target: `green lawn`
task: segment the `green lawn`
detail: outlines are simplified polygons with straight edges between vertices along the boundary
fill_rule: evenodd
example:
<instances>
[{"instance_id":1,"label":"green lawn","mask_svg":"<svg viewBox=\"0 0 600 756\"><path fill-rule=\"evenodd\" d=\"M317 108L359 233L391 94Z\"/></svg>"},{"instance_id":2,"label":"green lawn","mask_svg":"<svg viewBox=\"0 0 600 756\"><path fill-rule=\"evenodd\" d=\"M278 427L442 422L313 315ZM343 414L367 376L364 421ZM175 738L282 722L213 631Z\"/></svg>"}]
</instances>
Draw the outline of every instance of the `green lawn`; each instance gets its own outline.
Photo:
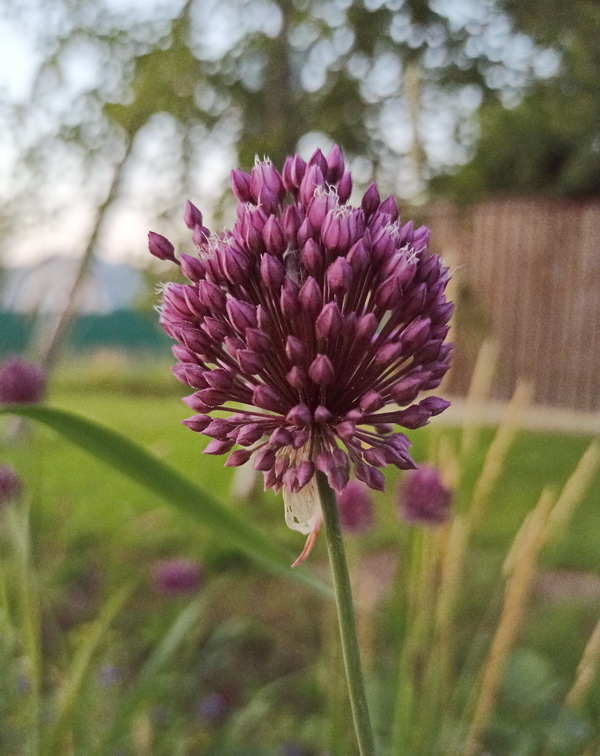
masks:
<instances>
[{"instance_id":1,"label":"green lawn","mask_svg":"<svg viewBox=\"0 0 600 756\"><path fill-rule=\"evenodd\" d=\"M202 456L201 451L207 443L205 437L193 433L179 422L191 413L178 399L184 392L165 366L149 365L146 385L142 370L120 375L120 380L101 375L94 381L85 381L84 374L59 380L49 399L51 405L80 413L130 436L226 501L233 471L223 467L224 457ZM15 462L25 476L35 480L40 506L52 510L52 516L74 534L80 531L117 533L134 519L150 511L168 518L159 499L152 500L146 491L117 474L113 475L104 466L48 430L36 428L31 430L35 453L28 444L3 450L6 460ZM533 432L522 430L510 452L478 536L479 541L491 547L507 544L546 484L560 490L590 442L589 438L577 435ZM589 569L600 573L600 475L596 477L567 532L549 549L548 559L551 566ZM375 495L378 515L388 529L395 521L393 492L400 474L393 467L388 472L388 494ZM417 461L426 461L430 432L445 433L456 439L457 430L436 428L434 419L433 426L409 433L413 444L413 455ZM268 493L264 511L251 513L285 536L285 529L279 528L281 501ZM486 428L463 487L470 490L494 431ZM190 523L181 524L181 533L187 534Z\"/></svg>"},{"instance_id":2,"label":"green lawn","mask_svg":"<svg viewBox=\"0 0 600 756\"><path fill-rule=\"evenodd\" d=\"M126 579L136 575L146 586L152 565L162 557L188 555L204 564L209 580L230 575L227 591L212 607L211 622L240 622L260 649L262 644L280 649L273 669L246 683L242 697L235 705L244 707L257 684L267 684L271 675L300 674L302 686L315 685L314 671L304 678L320 648L319 631L311 621L316 607L313 598L261 574L258 570L183 515L168 508L162 500L103 465L48 429L29 425L22 442L2 448L2 461L16 464L31 495L34 559L48 597L66 630L94 617L99 607ZM206 440L179 423L191 413L178 399L184 393L165 365L144 364L132 366L62 372L49 398L50 405L75 411L126 434L242 512L294 553L301 551L303 537L285 528L281 497L261 493L251 502L228 501L233 470L223 468L224 458L201 455ZM482 525L476 532L467 566L466 589L459 605L463 660L468 670L470 654L477 664L493 629L503 592L499 578L502 561L513 536L547 484L559 491L590 442L586 437L521 431L506 461ZM556 697L566 687L597 617L597 600L575 595L546 603L535 596L522 630L519 653L511 660L500 708L497 743L512 742L505 720L517 706L517 718L527 732L538 723L540 709L518 701L531 701L533 680ZM600 474L596 477L567 529L542 552L541 569L577 571L600 578ZM350 550L356 569L363 554L385 551L402 553L408 530L397 518L394 494L400 473L390 470L387 494L375 495L376 527L359 540L354 537ZM156 607L156 600L142 591L123 625L142 648L154 644L173 613ZM426 461L429 442L443 433L456 442L459 430L435 427L435 419L431 427L410 433L416 461ZM485 429L461 487L462 497L470 491L494 431ZM395 638L395 613L381 617L383 642ZM312 568L325 567L325 544L322 538L311 556ZM600 687L596 684L590 705L595 717L600 714ZM318 738L307 723L303 736L309 743ZM242 669L254 658L254 650L243 656ZM219 674L236 678L240 666ZM207 687L212 673L198 672ZM294 727L284 722L279 733ZM316 715L309 706L306 721Z\"/></svg>"}]
</instances>

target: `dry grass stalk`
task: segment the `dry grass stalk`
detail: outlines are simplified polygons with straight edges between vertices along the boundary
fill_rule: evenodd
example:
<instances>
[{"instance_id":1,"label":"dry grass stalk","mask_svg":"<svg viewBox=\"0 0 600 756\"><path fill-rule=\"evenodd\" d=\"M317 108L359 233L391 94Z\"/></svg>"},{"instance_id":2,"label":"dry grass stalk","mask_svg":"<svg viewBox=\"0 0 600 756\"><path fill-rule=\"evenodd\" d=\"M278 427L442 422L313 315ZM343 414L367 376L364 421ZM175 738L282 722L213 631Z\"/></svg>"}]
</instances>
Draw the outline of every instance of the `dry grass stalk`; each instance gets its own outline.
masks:
<instances>
[{"instance_id":1,"label":"dry grass stalk","mask_svg":"<svg viewBox=\"0 0 600 756\"><path fill-rule=\"evenodd\" d=\"M503 563L502 572L507 579L512 573L516 564L519 560L524 549L528 547L527 540L531 523L531 519L534 515L534 511L528 513L512 541L507 555ZM544 536L543 543L547 540Z\"/></svg>"},{"instance_id":2,"label":"dry grass stalk","mask_svg":"<svg viewBox=\"0 0 600 756\"><path fill-rule=\"evenodd\" d=\"M463 756L478 756L481 740L494 706L506 661L518 633L534 577L537 556L544 542L544 533L553 502L553 494L546 488L528 520L527 530L511 576L506 587L504 604L499 622L483 670L473 717Z\"/></svg>"},{"instance_id":3,"label":"dry grass stalk","mask_svg":"<svg viewBox=\"0 0 600 756\"><path fill-rule=\"evenodd\" d=\"M435 456L432 460L432 464L436 465L440 470L443 482L446 486L453 490L456 490L459 482L460 470L459 460L449 439L446 435L442 435L439 439Z\"/></svg>"},{"instance_id":4,"label":"dry grass stalk","mask_svg":"<svg viewBox=\"0 0 600 756\"><path fill-rule=\"evenodd\" d=\"M490 341L485 341L480 348L467 394L462 429L463 429L460 455L463 460L472 452L476 445L478 432L481 426L479 421L480 413L480 405L488 398L496 368L498 353L497 343Z\"/></svg>"},{"instance_id":5,"label":"dry grass stalk","mask_svg":"<svg viewBox=\"0 0 600 756\"><path fill-rule=\"evenodd\" d=\"M464 559L469 538L474 527L480 520L490 495L502 469L502 465L519 428L520 415L531 397L531 389L527 384L518 383L511 401L487 453L481 472L475 487L469 509L464 516L456 516L453 521L444 560L437 618L438 633L442 638L450 635L453 611L459 584L461 579Z\"/></svg>"},{"instance_id":6,"label":"dry grass stalk","mask_svg":"<svg viewBox=\"0 0 600 756\"><path fill-rule=\"evenodd\" d=\"M519 382L486 456L481 473L475 486L468 515L468 525L471 530L481 519L487 503L500 474L507 454L520 427L520 422L523 411L530 401L532 392L531 385Z\"/></svg>"},{"instance_id":7,"label":"dry grass stalk","mask_svg":"<svg viewBox=\"0 0 600 756\"><path fill-rule=\"evenodd\" d=\"M577 708L583 703L591 685L600 663L600 620L596 626L586 646L581 660L576 671L575 681L565 699L565 706L568 708Z\"/></svg>"},{"instance_id":8,"label":"dry grass stalk","mask_svg":"<svg viewBox=\"0 0 600 756\"><path fill-rule=\"evenodd\" d=\"M550 514L544 536L544 544L557 534L559 530L564 529L591 483L600 465L600 444L594 440L582 456L573 472L565 484ZM503 566L503 572L507 576L511 573L518 558L521 550L528 523L527 518L515 537Z\"/></svg>"},{"instance_id":9,"label":"dry grass stalk","mask_svg":"<svg viewBox=\"0 0 600 756\"><path fill-rule=\"evenodd\" d=\"M548 539L554 535L566 525L593 479L600 466L600 443L594 439L583 455L574 471L567 481L551 513L548 524Z\"/></svg>"},{"instance_id":10,"label":"dry grass stalk","mask_svg":"<svg viewBox=\"0 0 600 756\"><path fill-rule=\"evenodd\" d=\"M439 676L438 683L441 695L448 700L450 688L450 674L453 662L452 643L453 637L454 609L458 592L462 570L463 559L466 547L467 537L467 532L464 515L457 514L453 519L443 536L441 564L441 581L438 593L435 616L435 633L432 654L432 663L436 665Z\"/></svg>"}]
</instances>

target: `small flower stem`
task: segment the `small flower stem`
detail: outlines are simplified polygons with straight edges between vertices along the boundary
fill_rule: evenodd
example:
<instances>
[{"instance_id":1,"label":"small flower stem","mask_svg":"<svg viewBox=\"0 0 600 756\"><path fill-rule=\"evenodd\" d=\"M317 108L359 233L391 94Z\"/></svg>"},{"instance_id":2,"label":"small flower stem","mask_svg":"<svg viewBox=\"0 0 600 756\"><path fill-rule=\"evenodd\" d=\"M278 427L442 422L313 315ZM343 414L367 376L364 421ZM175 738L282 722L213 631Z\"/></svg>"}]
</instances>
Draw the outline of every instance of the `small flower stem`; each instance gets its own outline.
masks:
<instances>
[{"instance_id":1,"label":"small flower stem","mask_svg":"<svg viewBox=\"0 0 600 756\"><path fill-rule=\"evenodd\" d=\"M349 695L360 756L376 756L376 751L366 698L364 682L358 646L351 589L335 495L323 473L317 472L317 482L323 515L324 528L333 579L342 650Z\"/></svg>"}]
</instances>

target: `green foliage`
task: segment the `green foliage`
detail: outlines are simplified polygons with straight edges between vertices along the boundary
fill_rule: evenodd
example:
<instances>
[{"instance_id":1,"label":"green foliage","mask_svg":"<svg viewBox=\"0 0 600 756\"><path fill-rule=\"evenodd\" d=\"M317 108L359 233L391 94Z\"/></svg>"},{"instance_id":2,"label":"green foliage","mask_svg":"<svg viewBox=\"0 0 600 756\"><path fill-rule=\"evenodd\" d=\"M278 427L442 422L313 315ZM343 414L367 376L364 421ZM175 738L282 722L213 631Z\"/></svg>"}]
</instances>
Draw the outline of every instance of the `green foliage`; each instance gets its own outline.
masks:
<instances>
[{"instance_id":1,"label":"green foliage","mask_svg":"<svg viewBox=\"0 0 600 756\"><path fill-rule=\"evenodd\" d=\"M484 102L478 115L479 134L472 157L456 174L437 178L431 186L435 192L450 194L463 201L494 195L544 195L570 197L600 196L600 59L597 41L600 34L600 7L592 0L580 0L568 6L558 2L517 2L505 0L501 3L513 19L517 29L529 35L535 42L553 52L555 60L554 71L531 80L519 99L509 105L496 101Z\"/></svg>"},{"instance_id":2,"label":"green foliage","mask_svg":"<svg viewBox=\"0 0 600 756\"><path fill-rule=\"evenodd\" d=\"M27 109L7 100L10 128L6 135L19 155L6 221L16 229L24 214L32 212L37 222L66 207L63 195L48 190L57 183L57 156L69 166L67 174L79 203L97 209L105 199L107 176L125 153L127 168L145 177L143 196L134 197L135 206L153 216L178 212L186 197L204 194L203 209L221 211L221 183L205 180L214 154L234 155L233 163L249 169L256 154L269 156L278 164L311 134L325 148L327 140L339 142L350 160L361 157L361 184L376 176L386 189L408 195L422 189L421 182L457 163L452 147L469 144L462 131L474 108L461 104L463 98L494 100L500 91L517 92L532 75L531 61L514 63L509 46L515 40L511 20L491 5L468 9L463 13L433 2L374 3L310 0L260 0L244 1L188 0L182 6L148 5L142 12L126 3L121 10L95 0L53 2L56 26L45 24L45 0L36 0L27 10L16 3L11 9L15 22L25 21L29 37L42 53ZM440 161L438 124L443 114L446 154ZM147 164L147 148L153 144L161 147ZM89 70L89 76L77 78L80 70ZM130 188L121 186L120 201Z\"/></svg>"},{"instance_id":3,"label":"green foliage","mask_svg":"<svg viewBox=\"0 0 600 756\"><path fill-rule=\"evenodd\" d=\"M43 423L63 435L89 453L94 455L112 468L126 475L205 525L210 532L243 551L260 565L278 575L287 575L292 579L328 595L330 590L317 579L302 571L292 571L289 567L289 557L256 529L250 522L241 518L191 481L126 437L95 422L66 411L47 407L21 405L0 410L0 414L11 413Z\"/></svg>"},{"instance_id":4,"label":"green foliage","mask_svg":"<svg viewBox=\"0 0 600 756\"><path fill-rule=\"evenodd\" d=\"M77 440L39 426L21 444L4 448L4 458L17 464L32 495L28 540L23 517L16 541L2 518L0 585L8 586L8 603L0 596L0 718L0 750L20 756L37 720L41 756L62 756L69 744L80 754L108 753L205 756L281 756L283 743L294 740L311 756L328 749L336 756L349 756L352 748L331 603L297 585L263 576L226 544L219 529L211 536L208 515L180 517L180 505L169 510L149 488L166 467L179 469L223 500L232 478L217 457L198 462L199 439L176 422L177 391L167 392L150 365L136 366L149 379L146 392L131 370L113 365L88 384L99 369L59 375L52 402L97 417L152 449L155 471L143 486L75 447ZM481 747L491 752L543 756L578 756L594 736L600 710L600 686L594 682L584 706L569 712L562 705L585 644L597 620L596 604L584 595L563 597L534 595L517 643L508 659L497 702ZM585 437L522 432L514 440L479 528L473 533L458 598L452 643L455 683L441 701L444 716L450 712L447 748L468 722L454 715L470 706L478 674L496 627L503 596L500 572L508 546L543 486L562 487L589 442ZM375 578L384 580L373 567L384 553L398 566L394 588L376 612L359 616L378 735L389 744L399 645L409 637L414 645L404 697L427 668L433 625L410 634L415 612L431 611L434 592L421 589L427 575L424 545L445 542L399 523L393 493L398 475L388 475L389 493L376 502L376 525L372 532L347 541L353 574L367 586L361 600L370 600ZM600 478L596 475L572 523L542 555L541 569L561 586L564 570L594 579L599 573L598 550ZM205 587L191 600L160 597L147 578L155 561L177 554L200 560L206 572ZM298 549L298 536L285 529L280 505L270 496L259 496L251 502L231 504L231 511L269 531L271 540ZM416 458L422 462L435 449L460 447L460 430L436 426L413 434ZM482 429L461 477L458 496L463 503L471 496L495 431ZM430 722L425 731L435 735L438 700L428 710L417 696L410 723ZM118 435L100 433L100 445L110 440L109 462L130 454ZM94 423L73 426L71 414L59 412L69 432L98 432ZM206 718L205 701L217 696L216 718ZM317 566L324 558L324 542L319 542L311 558ZM38 685L27 673L38 655ZM131 579L136 585L119 608ZM115 390L116 375L124 376L123 386ZM434 753L416 746L410 753Z\"/></svg>"}]
</instances>

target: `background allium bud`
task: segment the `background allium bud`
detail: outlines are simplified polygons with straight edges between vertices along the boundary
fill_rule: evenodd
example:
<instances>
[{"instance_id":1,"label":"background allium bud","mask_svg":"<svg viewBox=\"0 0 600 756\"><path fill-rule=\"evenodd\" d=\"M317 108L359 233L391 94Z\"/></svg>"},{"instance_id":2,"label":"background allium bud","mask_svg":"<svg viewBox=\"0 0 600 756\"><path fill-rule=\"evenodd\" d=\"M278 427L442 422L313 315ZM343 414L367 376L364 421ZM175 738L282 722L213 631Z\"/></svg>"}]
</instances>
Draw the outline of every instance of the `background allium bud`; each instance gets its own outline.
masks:
<instances>
[{"instance_id":1,"label":"background allium bud","mask_svg":"<svg viewBox=\"0 0 600 756\"><path fill-rule=\"evenodd\" d=\"M337 494L337 501L341 526L344 531L351 533L360 533L366 531L372 526L373 520L372 501L368 488L365 484L358 481L350 481L342 491Z\"/></svg>"},{"instance_id":2,"label":"background allium bud","mask_svg":"<svg viewBox=\"0 0 600 756\"><path fill-rule=\"evenodd\" d=\"M416 469L406 472L398 490L399 509L402 519L410 523L419 523L427 525L438 525L448 520L452 498L452 491L443 484L439 470L434 467L422 466Z\"/></svg>"},{"instance_id":3,"label":"background allium bud","mask_svg":"<svg viewBox=\"0 0 600 756\"><path fill-rule=\"evenodd\" d=\"M198 712L200 720L204 723L209 724L214 724L220 721L226 714L230 707L226 698L219 693L215 692L208 695L200 703Z\"/></svg>"},{"instance_id":4,"label":"background allium bud","mask_svg":"<svg viewBox=\"0 0 600 756\"><path fill-rule=\"evenodd\" d=\"M4 465L0 465L0 509L5 505L16 499L21 493L22 487L20 479L16 471L12 466Z\"/></svg>"},{"instance_id":5,"label":"background allium bud","mask_svg":"<svg viewBox=\"0 0 600 756\"><path fill-rule=\"evenodd\" d=\"M0 365L0 403L5 405L40 402L44 398L46 390L46 380L41 367L20 357L10 357Z\"/></svg>"},{"instance_id":6,"label":"background allium bud","mask_svg":"<svg viewBox=\"0 0 600 756\"><path fill-rule=\"evenodd\" d=\"M174 559L165 561L155 566L153 573L153 583L156 590L166 596L174 596L183 595L195 592L200 586L202 582L202 571L198 564L190 560L184 559Z\"/></svg>"},{"instance_id":7,"label":"background allium bud","mask_svg":"<svg viewBox=\"0 0 600 756\"><path fill-rule=\"evenodd\" d=\"M210 236L207 230L193 236L199 263L193 267L188 256L179 257L191 283L166 285L160 323L177 344L173 351L180 365L174 374L194 392L183 400L197 413L185 424L212 439L204 453L230 454L226 465L241 465L252 456L255 469L262 471L266 488L283 489L288 525L303 533L314 533L321 520L314 478L316 469L326 474L330 485L339 493L348 485L350 472L373 489L384 490L382 467L392 464L402 469L414 468L407 437L392 427L419 428L448 405L444 400L430 397L415 403L420 392L438 387L449 366L451 347L444 343L452 308L443 295L449 274L437 256L427 254L429 231L400 221L394 198L382 199L372 183L358 208L348 204L353 182L337 146L326 158L318 149L307 163L298 154L287 159L280 174L269 161L257 161L251 172L232 171L232 188L239 201L234 228ZM171 254L167 241L152 235L152 253ZM208 416L216 410L229 412L226 425L215 426ZM188 226L201 222L201 214L187 206L184 219ZM236 444L246 448L248 453L234 449Z\"/></svg>"}]
</instances>

